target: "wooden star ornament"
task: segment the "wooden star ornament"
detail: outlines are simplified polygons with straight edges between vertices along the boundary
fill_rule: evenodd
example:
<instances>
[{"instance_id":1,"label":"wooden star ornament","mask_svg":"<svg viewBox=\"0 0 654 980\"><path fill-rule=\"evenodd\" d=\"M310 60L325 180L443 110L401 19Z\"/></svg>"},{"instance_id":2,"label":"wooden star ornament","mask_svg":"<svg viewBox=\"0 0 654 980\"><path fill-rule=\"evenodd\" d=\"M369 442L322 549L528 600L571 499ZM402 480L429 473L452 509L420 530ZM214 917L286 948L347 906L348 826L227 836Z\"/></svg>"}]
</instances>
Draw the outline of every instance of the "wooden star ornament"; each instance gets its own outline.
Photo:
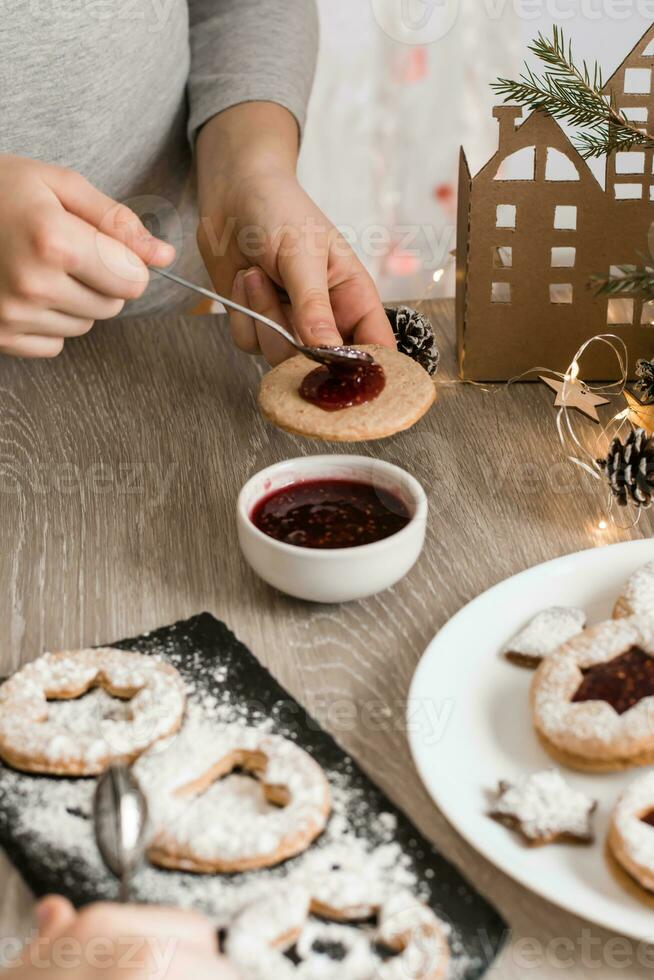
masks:
<instances>
[{"instance_id":1,"label":"wooden star ornament","mask_svg":"<svg viewBox=\"0 0 654 980\"><path fill-rule=\"evenodd\" d=\"M541 380L556 393L555 406L579 411L595 422L599 424L600 420L596 408L601 405L608 404L610 400L596 395L581 381L572 377L565 381L545 376L539 376Z\"/></svg>"}]
</instances>

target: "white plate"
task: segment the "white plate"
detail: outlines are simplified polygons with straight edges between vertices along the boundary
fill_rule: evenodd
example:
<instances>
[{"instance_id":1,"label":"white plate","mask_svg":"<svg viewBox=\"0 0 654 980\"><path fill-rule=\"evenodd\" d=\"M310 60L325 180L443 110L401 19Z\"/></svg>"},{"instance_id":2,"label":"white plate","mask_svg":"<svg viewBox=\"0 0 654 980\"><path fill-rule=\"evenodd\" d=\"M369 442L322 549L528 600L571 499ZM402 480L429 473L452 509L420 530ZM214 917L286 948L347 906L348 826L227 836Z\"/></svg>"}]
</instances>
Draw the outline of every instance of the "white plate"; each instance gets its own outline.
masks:
<instances>
[{"instance_id":1,"label":"white plate","mask_svg":"<svg viewBox=\"0 0 654 980\"><path fill-rule=\"evenodd\" d=\"M477 851L525 887L564 908L614 932L650 942L654 939L653 911L626 892L612 876L603 853L610 811L620 791L642 770L598 776L564 771L566 780L600 802L595 818L596 841L593 847L554 845L529 850L516 835L486 816L498 779L510 779L554 764L540 746L533 731L528 704L528 692L533 672L510 664L499 655L500 648L538 611L552 605L580 606L587 611L590 624L609 617L615 600L625 580L638 566L654 558L654 540L640 540L587 550L539 565L502 582L468 604L448 622L430 643L415 673L410 694L409 737L415 762L429 793L450 822ZM412 719L431 718L430 732ZM429 701L429 712L417 708Z\"/></svg>"}]
</instances>

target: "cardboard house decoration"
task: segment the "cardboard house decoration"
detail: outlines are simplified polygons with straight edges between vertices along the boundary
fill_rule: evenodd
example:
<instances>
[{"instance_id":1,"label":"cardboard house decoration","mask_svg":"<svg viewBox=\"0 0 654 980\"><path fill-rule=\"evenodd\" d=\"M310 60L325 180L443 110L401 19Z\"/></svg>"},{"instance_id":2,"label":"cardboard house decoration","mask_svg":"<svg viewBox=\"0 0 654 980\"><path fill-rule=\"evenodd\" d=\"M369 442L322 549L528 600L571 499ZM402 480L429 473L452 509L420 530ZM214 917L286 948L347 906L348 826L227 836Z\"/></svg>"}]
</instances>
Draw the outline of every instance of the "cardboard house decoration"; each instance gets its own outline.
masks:
<instances>
[{"instance_id":1,"label":"cardboard house decoration","mask_svg":"<svg viewBox=\"0 0 654 980\"><path fill-rule=\"evenodd\" d=\"M493 111L499 125L499 150L473 179L463 149L460 156L457 244L456 309L460 376L466 380L505 381L538 366L564 372L583 341L598 333L616 333L627 343L631 373L638 357L654 358L654 303L636 299L597 297L588 285L591 275L618 275L618 266L643 264L643 256L654 258L654 150L640 148L611 154L606 160L606 185L604 189L559 124L546 112L535 112L522 119L522 108L504 104ZM654 24L605 85L627 117L654 132ZM582 377L588 380L614 379L619 372L615 356L604 344L594 344L582 359Z\"/></svg>"}]
</instances>

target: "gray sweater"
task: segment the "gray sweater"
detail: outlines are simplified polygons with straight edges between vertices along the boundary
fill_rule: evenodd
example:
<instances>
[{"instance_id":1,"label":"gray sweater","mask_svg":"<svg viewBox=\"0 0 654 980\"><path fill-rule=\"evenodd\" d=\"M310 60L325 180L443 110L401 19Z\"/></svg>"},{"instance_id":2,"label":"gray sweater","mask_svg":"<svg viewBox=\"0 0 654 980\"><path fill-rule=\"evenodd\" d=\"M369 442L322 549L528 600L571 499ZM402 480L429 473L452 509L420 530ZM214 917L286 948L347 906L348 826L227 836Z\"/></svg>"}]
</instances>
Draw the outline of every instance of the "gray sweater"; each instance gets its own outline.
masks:
<instances>
[{"instance_id":1,"label":"gray sweater","mask_svg":"<svg viewBox=\"0 0 654 980\"><path fill-rule=\"evenodd\" d=\"M0 153L12 153L75 168L107 194L132 206L155 231L174 243L178 250L177 271L191 278L204 276L195 241L196 195L192 153L197 130L211 117L234 104L255 100L274 101L289 109L302 127L314 72L318 32L315 0L0 0ZM140 312L193 303L191 296L157 277L138 303L128 304L127 312Z\"/></svg>"}]
</instances>

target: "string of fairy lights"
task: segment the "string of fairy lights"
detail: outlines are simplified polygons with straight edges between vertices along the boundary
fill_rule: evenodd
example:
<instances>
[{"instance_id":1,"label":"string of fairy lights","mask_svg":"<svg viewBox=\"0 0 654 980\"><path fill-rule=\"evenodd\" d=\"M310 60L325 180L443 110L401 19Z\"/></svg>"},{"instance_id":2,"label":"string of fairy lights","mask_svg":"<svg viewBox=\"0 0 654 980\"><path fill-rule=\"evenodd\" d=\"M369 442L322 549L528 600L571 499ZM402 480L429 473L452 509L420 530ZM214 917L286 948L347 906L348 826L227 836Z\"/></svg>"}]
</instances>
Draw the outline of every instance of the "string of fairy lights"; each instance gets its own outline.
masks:
<instances>
[{"instance_id":1,"label":"string of fairy lights","mask_svg":"<svg viewBox=\"0 0 654 980\"><path fill-rule=\"evenodd\" d=\"M627 523L616 518L616 501L621 502L607 480L606 457L609 449L626 433L642 432L648 440L654 435L654 404L643 403L628 387L629 371L628 350L623 339L614 333L593 335L580 346L564 373L547 367L535 366L500 386L462 380L436 380L437 384L443 386L466 384L481 388L487 392L505 391L514 383L536 377L556 394L554 405L557 410L555 424L557 435L566 459L572 464L580 467L606 489L606 501L596 530L605 531L610 523L622 529L629 529L639 522L642 512L650 503L648 498L627 509ZM595 344L607 345L616 358L617 380L602 384L592 384L583 380L581 361L587 350ZM433 272L431 283L418 307L432 299L435 287L441 282L456 254L452 251L446 263ZM603 424L596 408L613 404L620 401L620 407ZM581 414L594 423L592 430L587 424L582 431L576 422ZM654 491L654 468L651 475ZM649 469L643 476L649 477Z\"/></svg>"}]
</instances>

